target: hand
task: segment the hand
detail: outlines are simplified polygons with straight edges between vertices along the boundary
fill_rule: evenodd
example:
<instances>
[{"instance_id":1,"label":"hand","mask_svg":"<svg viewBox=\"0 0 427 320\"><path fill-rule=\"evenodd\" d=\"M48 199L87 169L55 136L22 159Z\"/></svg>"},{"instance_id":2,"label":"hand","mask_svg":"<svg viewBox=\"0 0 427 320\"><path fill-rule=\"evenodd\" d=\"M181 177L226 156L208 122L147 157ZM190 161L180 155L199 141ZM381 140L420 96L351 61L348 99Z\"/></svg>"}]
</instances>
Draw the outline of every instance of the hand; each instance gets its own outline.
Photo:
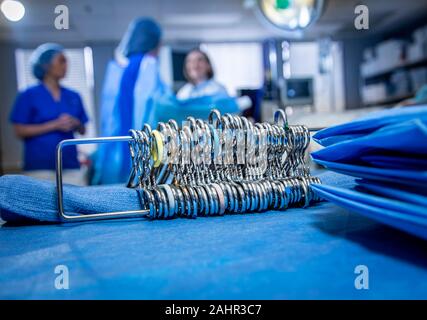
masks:
<instances>
[{"instance_id":1,"label":"hand","mask_svg":"<svg viewBox=\"0 0 427 320\"><path fill-rule=\"evenodd\" d=\"M81 122L76 118L68 114L62 114L55 120L54 121L55 129L63 132L67 132L72 131L77 128L81 125Z\"/></svg>"}]
</instances>

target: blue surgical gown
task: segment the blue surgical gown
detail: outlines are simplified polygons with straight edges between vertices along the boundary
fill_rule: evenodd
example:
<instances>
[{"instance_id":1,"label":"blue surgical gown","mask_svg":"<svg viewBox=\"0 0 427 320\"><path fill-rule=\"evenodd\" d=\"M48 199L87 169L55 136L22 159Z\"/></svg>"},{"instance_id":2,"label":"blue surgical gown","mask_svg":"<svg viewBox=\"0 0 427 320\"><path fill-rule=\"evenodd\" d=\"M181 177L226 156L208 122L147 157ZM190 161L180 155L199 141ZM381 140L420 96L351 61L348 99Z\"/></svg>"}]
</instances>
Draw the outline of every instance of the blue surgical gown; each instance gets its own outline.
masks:
<instances>
[{"instance_id":1,"label":"blue surgical gown","mask_svg":"<svg viewBox=\"0 0 427 320\"><path fill-rule=\"evenodd\" d=\"M86 114L79 94L71 90L61 87L61 98L56 102L44 84L38 84L27 89L18 95L10 115L10 121L15 124L41 124L56 119L62 114L68 114L78 119L84 124L89 120ZM55 157L56 147L59 142L65 139L74 139L73 132L52 131L44 134L27 138L24 139L24 170L55 170ZM77 150L75 146L69 146L63 149L63 169L72 169L79 168L79 163L77 157Z\"/></svg>"},{"instance_id":2,"label":"blue surgical gown","mask_svg":"<svg viewBox=\"0 0 427 320\"><path fill-rule=\"evenodd\" d=\"M127 66L122 66L114 60L110 62L107 68L102 95L101 110L101 136L118 136L127 135L130 129L136 129L141 130L144 124L148 124L155 128L157 122L154 116L153 103L153 97L169 91L160 78L158 59L150 54L129 56ZM94 176L92 180L92 184L109 184L125 182L130 171L130 157L128 145L123 144L103 144L98 147L97 153L94 158Z\"/></svg>"}]
</instances>

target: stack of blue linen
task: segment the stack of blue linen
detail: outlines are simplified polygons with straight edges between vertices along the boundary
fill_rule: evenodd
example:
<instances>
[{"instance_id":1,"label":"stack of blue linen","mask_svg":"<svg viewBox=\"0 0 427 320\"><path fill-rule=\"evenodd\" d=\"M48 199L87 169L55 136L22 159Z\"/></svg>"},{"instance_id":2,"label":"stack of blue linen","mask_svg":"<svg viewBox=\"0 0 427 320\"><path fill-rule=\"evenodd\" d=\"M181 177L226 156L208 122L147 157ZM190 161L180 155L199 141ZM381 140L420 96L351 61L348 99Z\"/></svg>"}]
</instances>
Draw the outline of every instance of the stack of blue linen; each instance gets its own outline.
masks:
<instances>
[{"instance_id":1,"label":"stack of blue linen","mask_svg":"<svg viewBox=\"0 0 427 320\"><path fill-rule=\"evenodd\" d=\"M351 188L344 188L326 184L313 186L314 190L322 197L341 206L418 236L427 239L427 105L420 106L391 109L373 113L355 121L321 130L314 135L314 140L325 148L311 154L314 161L332 171L359 178L355 187Z\"/></svg>"}]
</instances>

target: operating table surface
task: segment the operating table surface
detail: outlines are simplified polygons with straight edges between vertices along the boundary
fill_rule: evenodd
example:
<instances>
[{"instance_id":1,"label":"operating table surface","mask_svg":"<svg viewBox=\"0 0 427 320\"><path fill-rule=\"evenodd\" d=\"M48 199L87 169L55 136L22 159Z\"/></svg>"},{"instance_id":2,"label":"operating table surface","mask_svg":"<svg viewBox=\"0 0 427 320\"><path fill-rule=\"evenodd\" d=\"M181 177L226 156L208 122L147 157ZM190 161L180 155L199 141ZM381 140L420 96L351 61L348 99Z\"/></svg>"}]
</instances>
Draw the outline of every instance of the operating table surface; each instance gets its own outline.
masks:
<instances>
[{"instance_id":1,"label":"operating table surface","mask_svg":"<svg viewBox=\"0 0 427 320\"><path fill-rule=\"evenodd\" d=\"M272 211L262 213L191 219L177 219L165 221L149 221L141 219L132 219L86 223L20 226L10 226L6 223L0 227L0 298L95 299L264 299L386 299L427 298L427 242L337 207L331 203L323 202L306 209L298 208L280 212ZM55 269L59 264L68 268L69 289L57 289ZM358 265L367 266L368 288L357 290L355 283L359 275L354 271Z\"/></svg>"}]
</instances>

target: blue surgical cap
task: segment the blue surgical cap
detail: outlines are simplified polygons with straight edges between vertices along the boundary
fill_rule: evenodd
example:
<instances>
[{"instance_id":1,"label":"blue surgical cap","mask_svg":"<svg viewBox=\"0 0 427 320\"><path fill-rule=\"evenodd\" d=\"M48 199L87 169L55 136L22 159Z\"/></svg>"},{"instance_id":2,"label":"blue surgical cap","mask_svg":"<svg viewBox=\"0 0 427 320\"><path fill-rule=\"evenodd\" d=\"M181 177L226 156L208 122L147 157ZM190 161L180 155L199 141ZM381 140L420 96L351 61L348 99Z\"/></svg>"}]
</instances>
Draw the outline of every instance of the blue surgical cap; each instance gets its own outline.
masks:
<instances>
[{"instance_id":1,"label":"blue surgical cap","mask_svg":"<svg viewBox=\"0 0 427 320\"><path fill-rule=\"evenodd\" d=\"M58 44L52 43L45 43L36 48L32 54L30 59L33 75L38 79L42 81L54 57L58 54L63 52L64 48Z\"/></svg>"},{"instance_id":2,"label":"blue surgical cap","mask_svg":"<svg viewBox=\"0 0 427 320\"><path fill-rule=\"evenodd\" d=\"M119 47L122 52L124 56L128 57L134 54L143 54L155 48L159 45L162 35L162 31L160 25L155 21L151 18L145 17L141 17L143 18L138 18L131 22L121 42Z\"/></svg>"}]
</instances>

